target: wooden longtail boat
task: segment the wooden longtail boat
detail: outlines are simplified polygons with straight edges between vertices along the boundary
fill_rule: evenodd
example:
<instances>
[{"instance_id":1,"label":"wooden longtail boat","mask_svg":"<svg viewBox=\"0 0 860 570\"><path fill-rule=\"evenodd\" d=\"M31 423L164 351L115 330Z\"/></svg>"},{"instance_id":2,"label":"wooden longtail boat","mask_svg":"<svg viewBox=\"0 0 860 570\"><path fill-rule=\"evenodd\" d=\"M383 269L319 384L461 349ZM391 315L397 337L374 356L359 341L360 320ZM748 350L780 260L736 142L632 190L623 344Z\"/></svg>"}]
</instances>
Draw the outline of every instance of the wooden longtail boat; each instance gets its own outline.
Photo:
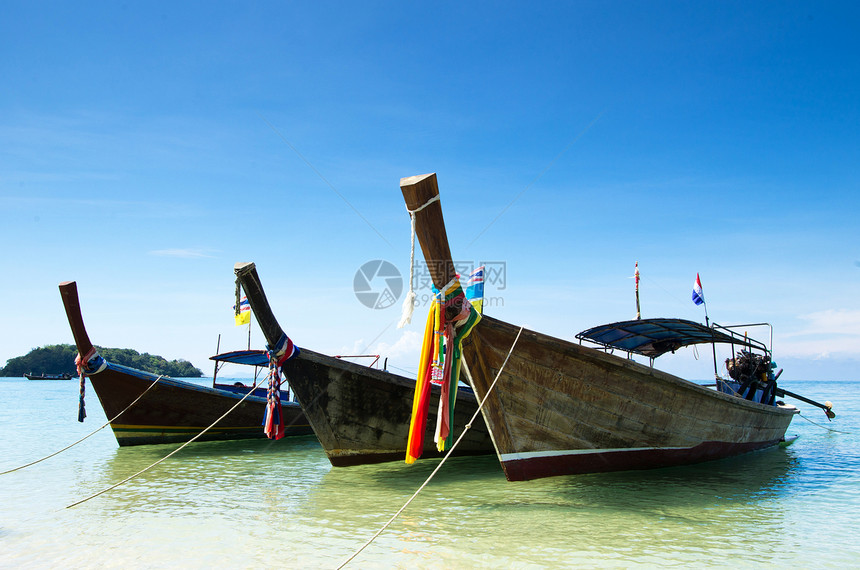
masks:
<instances>
[{"instance_id":1,"label":"wooden longtail boat","mask_svg":"<svg viewBox=\"0 0 860 570\"><path fill-rule=\"evenodd\" d=\"M284 362L281 368L332 465L344 466L404 460L416 381L389 372L364 366L302 348L296 356ZM255 267L254 263L236 263L234 270L269 346L276 347L285 334L272 312ZM484 421L479 415L454 455L483 455L495 453ZM472 390L462 389L458 397L453 425L461 430L478 409ZM433 441L433 422L428 419L425 452L430 456L440 456ZM435 417L440 391L437 385L432 391L430 408Z\"/></svg>"},{"instance_id":2,"label":"wooden longtail boat","mask_svg":"<svg viewBox=\"0 0 860 570\"><path fill-rule=\"evenodd\" d=\"M471 374L467 376L479 399L487 398L482 410L507 479L513 481L560 475L664 467L719 459L780 444L797 409L772 400L776 380L768 365L766 379L747 378L744 386L734 385L744 393L765 399L766 403L746 399L726 386L723 391L707 388L629 359L530 330L484 315L463 344L463 357ZM447 238L435 174L402 178L400 185L408 209L415 217L415 230L436 287L441 289L456 276ZM655 331L641 345L651 357L693 342L731 342L749 351L756 346L701 325L690 323L665 336ZM610 327L612 332L600 337L604 347L635 351L612 342L624 338L623 327ZM770 364L769 354L759 363Z\"/></svg>"},{"instance_id":3,"label":"wooden longtail boat","mask_svg":"<svg viewBox=\"0 0 860 570\"><path fill-rule=\"evenodd\" d=\"M68 320L79 354L87 360L82 363L83 369L99 399L119 445L124 446L186 442L199 434L240 401L252 388L244 385L216 384L210 387L170 378L107 362L95 351L84 326L75 282L66 282L59 285ZM257 388L243 402L196 441L266 438L262 426L267 403L266 388ZM285 421L287 436L313 434L298 402L288 402L289 395L282 391L282 411ZM215 361L259 365L265 365L268 361L264 351L238 351L212 357Z\"/></svg>"}]
</instances>

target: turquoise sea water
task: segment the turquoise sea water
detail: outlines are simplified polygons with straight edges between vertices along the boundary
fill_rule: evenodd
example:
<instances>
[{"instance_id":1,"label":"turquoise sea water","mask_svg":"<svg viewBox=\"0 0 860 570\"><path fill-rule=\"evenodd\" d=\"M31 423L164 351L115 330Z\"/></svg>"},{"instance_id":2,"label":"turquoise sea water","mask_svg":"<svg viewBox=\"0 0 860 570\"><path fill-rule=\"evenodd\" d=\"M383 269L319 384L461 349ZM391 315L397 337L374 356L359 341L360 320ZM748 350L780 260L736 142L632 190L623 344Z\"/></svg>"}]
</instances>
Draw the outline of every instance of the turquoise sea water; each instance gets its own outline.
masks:
<instances>
[{"instance_id":1,"label":"turquoise sea water","mask_svg":"<svg viewBox=\"0 0 860 570\"><path fill-rule=\"evenodd\" d=\"M423 492L381 536L356 557L346 568L769 567L837 568L860 567L860 414L860 382L803 382L785 383L785 388L820 401L834 401L837 420L828 423L820 409L795 401L804 416L796 417L788 432L801 435L793 446L685 468L561 477L519 483L507 483L495 457L449 459ZM102 490L162 458L179 446L165 445L119 449L108 427L72 449L28 468L0 476L0 568L257 568L267 566L294 568L337 568L364 544L410 498L440 461L422 460L410 467L398 463L332 469L314 438L195 443L130 482L70 509L66 506ZM77 380L53 383L0 378L0 472L45 456L93 431L106 421L95 394L87 387L87 422L77 423Z\"/></svg>"}]
</instances>

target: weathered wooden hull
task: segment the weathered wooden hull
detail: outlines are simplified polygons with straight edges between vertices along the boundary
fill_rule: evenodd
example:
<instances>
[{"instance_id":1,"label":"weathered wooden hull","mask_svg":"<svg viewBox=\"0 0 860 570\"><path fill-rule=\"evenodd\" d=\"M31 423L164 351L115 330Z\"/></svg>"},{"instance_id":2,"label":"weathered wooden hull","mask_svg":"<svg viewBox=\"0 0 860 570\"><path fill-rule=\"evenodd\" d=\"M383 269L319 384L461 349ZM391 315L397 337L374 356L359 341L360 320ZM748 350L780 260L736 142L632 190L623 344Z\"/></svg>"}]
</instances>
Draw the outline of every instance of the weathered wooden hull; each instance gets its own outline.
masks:
<instances>
[{"instance_id":1,"label":"weathered wooden hull","mask_svg":"<svg viewBox=\"0 0 860 570\"><path fill-rule=\"evenodd\" d=\"M90 382L100 401L108 420L123 412L111 422L111 427L120 446L185 442L197 435L231 408L247 393L247 389L228 387L217 389L169 378L160 378L155 386L146 391L159 376L138 370L109 363L105 369L88 377ZM262 426L266 405L265 390L258 388L253 395L247 397L242 403L196 441L266 438ZM281 402L287 436L313 434L313 432L297 402ZM128 411L122 411L145 391L146 392Z\"/></svg>"},{"instance_id":2,"label":"weathered wooden hull","mask_svg":"<svg viewBox=\"0 0 860 570\"><path fill-rule=\"evenodd\" d=\"M778 445L797 410L790 406L766 406L712 390L636 362L525 329L482 409L507 478L513 481L569 474L666 467L717 459ZM469 368L475 394L484 398L516 339L519 327L485 316L464 343L464 357Z\"/></svg>"},{"instance_id":3,"label":"weathered wooden hull","mask_svg":"<svg viewBox=\"0 0 860 570\"><path fill-rule=\"evenodd\" d=\"M301 348L300 354L284 363L282 370L333 466L341 466L385 462L405 459L415 381L387 372L363 366ZM479 414L464 438L454 451L454 455L482 455L495 453L484 419ZM461 389L458 395L452 427L457 437L477 410L477 402L471 390ZM440 457L444 454L437 451L434 439L439 393L439 388L434 385L424 442L424 457Z\"/></svg>"}]
</instances>

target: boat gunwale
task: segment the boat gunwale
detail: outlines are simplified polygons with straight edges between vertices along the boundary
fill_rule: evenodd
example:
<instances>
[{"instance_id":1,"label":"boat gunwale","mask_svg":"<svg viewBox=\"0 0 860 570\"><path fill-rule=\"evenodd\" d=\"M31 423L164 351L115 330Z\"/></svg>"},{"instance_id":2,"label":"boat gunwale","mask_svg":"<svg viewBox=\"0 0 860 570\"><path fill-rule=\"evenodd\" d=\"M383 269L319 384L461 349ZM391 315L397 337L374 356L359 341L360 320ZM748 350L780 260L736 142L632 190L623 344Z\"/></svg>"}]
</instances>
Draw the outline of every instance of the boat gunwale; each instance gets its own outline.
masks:
<instances>
[{"instance_id":1,"label":"boat gunwale","mask_svg":"<svg viewBox=\"0 0 860 570\"><path fill-rule=\"evenodd\" d=\"M106 368L100 371L86 376L95 376L109 369L114 372L123 374L140 380L157 381L160 385L175 388L200 392L209 395L232 398L239 401L244 397L245 401L252 401L265 404L268 398L251 394L246 397L244 392L239 391L235 392L224 388L215 388L169 377L160 375L114 363L105 360ZM297 402L281 400L281 406L300 406ZM99 390L97 385L90 383L97 394ZM258 385L256 389L266 389Z\"/></svg>"},{"instance_id":2,"label":"boat gunwale","mask_svg":"<svg viewBox=\"0 0 860 570\"><path fill-rule=\"evenodd\" d=\"M417 380L390 371L374 368L339 358L310 350L301 347L299 354L296 358L304 358L320 365L327 366L345 371L350 373L374 376L376 380L392 383L392 380L396 379L396 383L408 388L414 389ZM472 387L464 383L458 386L457 393L458 400L462 392L465 398L474 393Z\"/></svg>"},{"instance_id":3,"label":"boat gunwale","mask_svg":"<svg viewBox=\"0 0 860 570\"><path fill-rule=\"evenodd\" d=\"M612 354L603 350L583 345L523 327L522 335L533 338L529 341L536 346L541 347L543 351L555 354L573 352L579 357L589 358L609 366L627 368L639 373L651 376L665 383L731 404L750 408L762 412L770 412L780 414L796 414L800 411L793 406L766 405L712 389L662 370L653 366L648 366L631 359ZM480 327L493 328L515 336L519 326L484 314L473 332L480 334ZM547 341L557 345L555 350L546 346ZM471 340L467 339L464 345L468 345ZM545 363L540 365L549 367Z\"/></svg>"}]
</instances>

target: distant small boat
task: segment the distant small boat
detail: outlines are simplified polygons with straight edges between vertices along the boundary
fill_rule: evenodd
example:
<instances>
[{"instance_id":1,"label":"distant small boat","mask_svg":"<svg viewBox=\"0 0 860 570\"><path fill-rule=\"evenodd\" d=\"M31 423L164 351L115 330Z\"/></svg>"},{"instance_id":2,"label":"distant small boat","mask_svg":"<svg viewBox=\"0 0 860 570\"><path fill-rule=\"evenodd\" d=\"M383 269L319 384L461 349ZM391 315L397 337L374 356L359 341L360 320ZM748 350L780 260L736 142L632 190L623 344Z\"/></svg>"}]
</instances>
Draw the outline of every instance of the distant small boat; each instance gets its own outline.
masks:
<instances>
[{"instance_id":1,"label":"distant small boat","mask_svg":"<svg viewBox=\"0 0 860 570\"><path fill-rule=\"evenodd\" d=\"M111 363L104 360L95 350L84 327L75 281L59 284L64 305L79 354L87 360L83 363L85 372L101 403L119 445L124 446L187 442L215 423L198 441L266 438L262 425L267 405L267 389L258 387L249 395L252 388L241 383L204 386ZM313 432L297 402L289 400L289 392L281 390L281 408L287 436L309 435ZM265 352L248 350L226 353L212 357L217 363L229 362L261 366L269 364ZM242 402L221 420L215 422L243 398Z\"/></svg>"},{"instance_id":2,"label":"distant small boat","mask_svg":"<svg viewBox=\"0 0 860 570\"><path fill-rule=\"evenodd\" d=\"M39 374L25 373L24 376L29 380L70 380L73 376L67 373L55 374L46 374L48 373Z\"/></svg>"}]
</instances>

